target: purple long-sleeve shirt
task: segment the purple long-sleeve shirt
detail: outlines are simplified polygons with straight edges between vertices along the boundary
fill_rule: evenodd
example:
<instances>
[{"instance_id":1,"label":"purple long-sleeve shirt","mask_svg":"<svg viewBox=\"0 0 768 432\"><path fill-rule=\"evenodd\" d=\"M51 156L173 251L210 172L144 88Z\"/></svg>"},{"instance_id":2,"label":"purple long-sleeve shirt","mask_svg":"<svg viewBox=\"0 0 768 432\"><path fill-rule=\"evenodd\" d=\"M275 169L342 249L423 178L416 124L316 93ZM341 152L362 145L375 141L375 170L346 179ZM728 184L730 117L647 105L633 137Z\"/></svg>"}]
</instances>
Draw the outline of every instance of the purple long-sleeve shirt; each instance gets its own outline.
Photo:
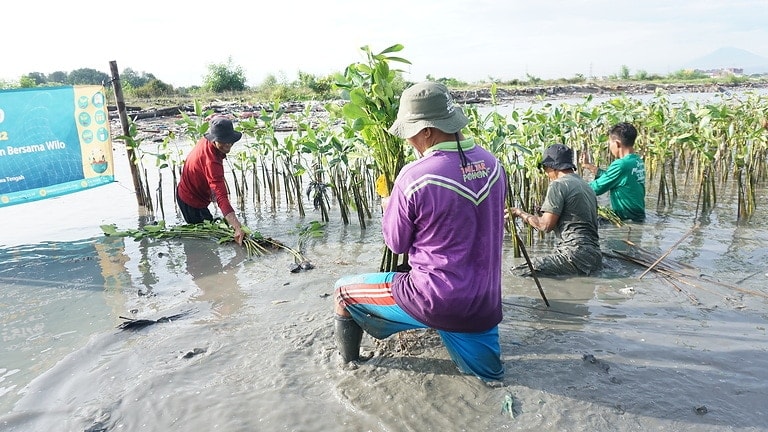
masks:
<instances>
[{"instance_id":1,"label":"purple long-sleeve shirt","mask_svg":"<svg viewBox=\"0 0 768 432\"><path fill-rule=\"evenodd\" d=\"M461 142L469 163L466 168L462 168L456 142L446 142L435 145L420 159L405 166L396 180L381 223L385 242L394 253L408 253L411 270L407 273L397 273L392 287L393 295L398 305L417 320L437 329L461 332L477 332L487 330L501 322L501 264L506 186L505 174L497 159L489 152L468 139Z\"/></svg>"}]
</instances>

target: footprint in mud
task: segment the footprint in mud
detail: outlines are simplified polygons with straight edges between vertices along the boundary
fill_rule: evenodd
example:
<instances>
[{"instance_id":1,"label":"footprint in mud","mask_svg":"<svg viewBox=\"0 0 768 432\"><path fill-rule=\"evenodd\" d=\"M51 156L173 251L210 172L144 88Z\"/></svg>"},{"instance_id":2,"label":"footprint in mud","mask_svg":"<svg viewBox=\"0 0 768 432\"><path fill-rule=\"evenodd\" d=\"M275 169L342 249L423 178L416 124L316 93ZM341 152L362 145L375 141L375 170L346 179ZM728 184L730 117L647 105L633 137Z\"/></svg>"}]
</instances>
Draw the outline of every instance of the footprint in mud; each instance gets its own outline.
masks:
<instances>
[{"instance_id":1,"label":"footprint in mud","mask_svg":"<svg viewBox=\"0 0 768 432\"><path fill-rule=\"evenodd\" d=\"M594 355L590 354L584 354L582 358L584 362L594 365L595 365L602 370L607 373L609 372L610 366L602 361L596 358Z\"/></svg>"}]
</instances>

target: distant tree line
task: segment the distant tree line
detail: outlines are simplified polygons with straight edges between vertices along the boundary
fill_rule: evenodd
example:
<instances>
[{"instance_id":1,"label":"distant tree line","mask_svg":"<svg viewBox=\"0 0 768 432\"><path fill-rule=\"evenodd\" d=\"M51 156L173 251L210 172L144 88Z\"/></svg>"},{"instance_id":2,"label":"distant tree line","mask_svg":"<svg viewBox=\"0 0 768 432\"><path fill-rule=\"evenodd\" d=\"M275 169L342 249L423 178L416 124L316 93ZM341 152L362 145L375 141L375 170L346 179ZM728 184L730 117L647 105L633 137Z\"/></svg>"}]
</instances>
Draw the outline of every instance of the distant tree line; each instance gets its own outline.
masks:
<instances>
[{"instance_id":1,"label":"distant tree line","mask_svg":"<svg viewBox=\"0 0 768 432\"><path fill-rule=\"evenodd\" d=\"M209 64L201 86L181 87L175 88L159 79L151 73L125 68L120 74L120 81L124 94L127 98L148 99L152 98L195 97L208 94L233 94L247 92L256 94L261 100L326 100L332 98L334 75L320 77L299 70L297 79L292 81L283 75L268 75L261 84L253 87L247 86L245 71L241 66L234 64L231 58L225 63ZM21 76L18 82L7 82L0 80L0 88L27 88L49 86L76 85L103 85L111 91L111 76L101 71L88 68L83 68L68 72L58 71L47 74L40 72L31 72Z\"/></svg>"},{"instance_id":2,"label":"distant tree line","mask_svg":"<svg viewBox=\"0 0 768 432\"><path fill-rule=\"evenodd\" d=\"M296 80L289 80L284 74L269 74L261 84L249 87L246 81L245 70L229 58L226 63L210 64L200 86L182 87L175 88L159 79L151 73L126 68L119 75L124 94L128 99L179 98L203 98L207 95L218 96L225 94L229 96L245 93L251 98L263 101L281 101L326 100L338 97L333 92L333 84L340 75L339 73L321 76L299 71ZM514 87L578 84L590 81L642 81L675 82L713 79L697 71L681 70L663 76L639 70L632 74L627 65L622 65L617 74L606 77L586 77L582 74L577 74L572 77L552 80L544 80L528 73L524 79L501 80L491 77L478 83L469 83L453 78L427 75L428 80L441 82L452 89L464 89L492 84ZM111 76L105 73L91 68L81 68L69 72L59 71L51 73L31 72L20 77L17 83L0 80L0 88L26 88L44 86L79 85L105 85L111 91ZM749 77L731 76L723 79L729 82L749 81ZM406 82L401 75L400 80Z\"/></svg>"},{"instance_id":3,"label":"distant tree line","mask_svg":"<svg viewBox=\"0 0 768 432\"><path fill-rule=\"evenodd\" d=\"M86 68L82 68L70 72L58 71L49 74L45 74L40 72L32 72L22 76L19 81L18 87L25 88L44 86L77 85L108 84L110 76L103 72L94 69Z\"/></svg>"},{"instance_id":4,"label":"distant tree line","mask_svg":"<svg viewBox=\"0 0 768 432\"><path fill-rule=\"evenodd\" d=\"M0 82L0 88L20 88L47 87L69 85L103 85L111 88L111 76L104 72L89 68L81 68L69 72L59 71L48 74L37 72L32 72L21 76L17 84ZM174 87L162 82L150 73L136 71L127 67L120 75L121 82L124 91L138 97L149 97L166 96L174 94Z\"/></svg>"}]
</instances>

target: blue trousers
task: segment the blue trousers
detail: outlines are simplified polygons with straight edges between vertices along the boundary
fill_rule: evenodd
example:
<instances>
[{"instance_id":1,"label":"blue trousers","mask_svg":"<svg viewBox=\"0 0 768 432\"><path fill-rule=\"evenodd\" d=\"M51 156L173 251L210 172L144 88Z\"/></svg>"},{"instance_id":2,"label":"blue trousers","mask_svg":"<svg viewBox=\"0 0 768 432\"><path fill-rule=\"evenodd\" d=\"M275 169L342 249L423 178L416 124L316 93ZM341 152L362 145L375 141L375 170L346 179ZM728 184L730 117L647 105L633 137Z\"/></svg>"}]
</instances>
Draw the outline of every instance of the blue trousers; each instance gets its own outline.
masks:
<instances>
[{"instance_id":1,"label":"blue trousers","mask_svg":"<svg viewBox=\"0 0 768 432\"><path fill-rule=\"evenodd\" d=\"M377 339L383 339L401 331L428 328L430 327L407 314L396 302L392 294L391 287L395 272L373 273L342 277L335 283L335 300L345 307L352 317L368 334ZM504 369L500 356L498 325L486 331L475 333L452 332L441 330L437 330L452 360L462 373L475 375L485 381L498 381L503 379Z\"/></svg>"}]
</instances>

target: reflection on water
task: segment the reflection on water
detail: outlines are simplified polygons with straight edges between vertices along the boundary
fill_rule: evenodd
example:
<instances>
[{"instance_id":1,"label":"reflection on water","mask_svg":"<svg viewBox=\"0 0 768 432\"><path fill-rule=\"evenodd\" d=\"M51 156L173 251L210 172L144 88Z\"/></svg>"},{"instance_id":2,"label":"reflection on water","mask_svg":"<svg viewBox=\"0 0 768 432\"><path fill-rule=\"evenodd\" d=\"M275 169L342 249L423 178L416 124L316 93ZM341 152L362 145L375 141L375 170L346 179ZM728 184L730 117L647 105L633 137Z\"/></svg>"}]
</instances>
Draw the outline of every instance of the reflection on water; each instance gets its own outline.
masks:
<instances>
[{"instance_id":1,"label":"reflection on water","mask_svg":"<svg viewBox=\"0 0 768 432\"><path fill-rule=\"evenodd\" d=\"M242 264L246 255L244 251L236 249L238 253L229 258L225 266L222 260L227 259L219 255L222 251L209 242L203 241L183 240L183 250L187 273L191 276L194 283L199 288L201 293L193 299L202 302L209 302L215 314L221 318L237 313L244 305L245 294L239 289L236 274L238 266Z\"/></svg>"},{"instance_id":2,"label":"reflection on water","mask_svg":"<svg viewBox=\"0 0 768 432\"><path fill-rule=\"evenodd\" d=\"M30 380L50 367L63 356L76 349L89 334L102 331L113 326L126 301L122 290L131 283L124 265L127 259L123 252L123 239L101 237L75 242L53 242L0 249L0 284L2 288L0 323L0 396L4 396L0 402L13 401L12 392L20 390ZM0 403L7 410L7 403Z\"/></svg>"},{"instance_id":3,"label":"reflection on water","mask_svg":"<svg viewBox=\"0 0 768 432\"><path fill-rule=\"evenodd\" d=\"M0 285L3 290L0 305L0 412L7 412L27 383L72 352L80 348L92 335L112 331L123 317L157 318L168 310L195 302L197 310L209 310L220 319L235 313L243 307L244 295L235 276L246 257L245 251L219 247L215 242L201 240L157 241L146 239L138 241L128 238L101 236L72 242L49 242L0 248Z\"/></svg>"}]
</instances>

